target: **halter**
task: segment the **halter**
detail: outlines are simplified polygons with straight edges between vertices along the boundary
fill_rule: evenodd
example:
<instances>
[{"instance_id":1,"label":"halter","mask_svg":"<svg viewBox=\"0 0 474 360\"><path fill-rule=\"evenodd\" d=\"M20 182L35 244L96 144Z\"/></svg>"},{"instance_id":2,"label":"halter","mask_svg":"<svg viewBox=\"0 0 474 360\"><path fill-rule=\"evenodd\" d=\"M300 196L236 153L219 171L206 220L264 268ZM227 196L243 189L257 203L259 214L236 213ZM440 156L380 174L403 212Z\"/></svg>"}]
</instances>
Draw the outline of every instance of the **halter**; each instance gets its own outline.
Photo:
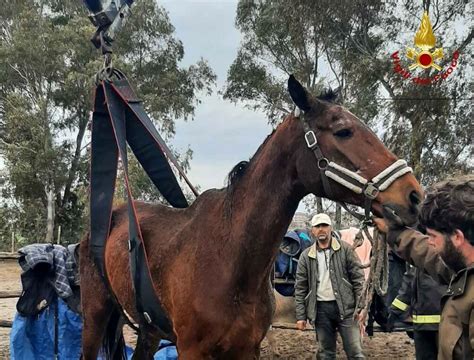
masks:
<instances>
[{"instance_id":1,"label":"halter","mask_svg":"<svg viewBox=\"0 0 474 360\"><path fill-rule=\"evenodd\" d=\"M363 216L350 210L345 203L341 202L341 205L351 214L360 220L366 222L370 221L370 213L372 202L378 195L381 191L385 191L395 180L408 173L412 172L412 168L408 166L406 161L401 159L396 161L370 180L367 179L341 165L327 159L322 153L315 133L310 127L308 123L300 112L298 106L295 111L295 117L300 119L305 133L304 135L307 146L314 154L316 158L318 167L320 171L324 190L327 196L331 197L332 193L329 179L330 179L358 194L365 194L365 214Z\"/></svg>"}]
</instances>

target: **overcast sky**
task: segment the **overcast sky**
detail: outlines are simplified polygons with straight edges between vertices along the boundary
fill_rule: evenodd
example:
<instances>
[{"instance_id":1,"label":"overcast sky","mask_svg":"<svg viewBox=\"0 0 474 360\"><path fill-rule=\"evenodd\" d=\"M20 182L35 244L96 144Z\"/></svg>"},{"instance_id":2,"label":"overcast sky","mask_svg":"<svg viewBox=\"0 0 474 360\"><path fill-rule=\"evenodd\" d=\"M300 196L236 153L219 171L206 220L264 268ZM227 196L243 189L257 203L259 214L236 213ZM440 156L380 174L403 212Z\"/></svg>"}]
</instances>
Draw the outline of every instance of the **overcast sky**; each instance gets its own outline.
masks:
<instances>
[{"instance_id":1,"label":"overcast sky","mask_svg":"<svg viewBox=\"0 0 474 360\"><path fill-rule=\"evenodd\" d=\"M224 85L228 68L234 60L240 43L241 35L234 25L237 1L225 1L168 0L157 2L168 11L172 23L176 29L176 35L183 43L185 51L184 66L194 63L202 57L207 60L217 76L217 86L212 96L201 97L202 104L197 107L194 121L177 120L177 130L172 145L182 150L189 145L194 152L190 170L188 174L192 183L200 185L202 191L211 188L224 186L225 177L235 164L242 160L248 160L272 130L263 114L245 109L242 104L235 105L222 99L217 93Z\"/></svg>"}]
</instances>

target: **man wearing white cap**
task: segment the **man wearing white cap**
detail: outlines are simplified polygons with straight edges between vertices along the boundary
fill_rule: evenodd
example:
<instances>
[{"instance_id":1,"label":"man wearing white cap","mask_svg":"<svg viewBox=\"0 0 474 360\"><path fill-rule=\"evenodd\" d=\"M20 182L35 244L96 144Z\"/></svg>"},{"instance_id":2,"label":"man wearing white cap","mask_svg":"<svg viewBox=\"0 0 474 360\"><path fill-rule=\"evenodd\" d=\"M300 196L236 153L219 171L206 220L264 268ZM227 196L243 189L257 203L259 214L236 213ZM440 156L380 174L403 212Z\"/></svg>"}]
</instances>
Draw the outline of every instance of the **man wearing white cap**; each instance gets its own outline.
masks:
<instances>
[{"instance_id":1,"label":"man wearing white cap","mask_svg":"<svg viewBox=\"0 0 474 360\"><path fill-rule=\"evenodd\" d=\"M359 314L356 310L356 302L363 289L364 275L360 261L350 245L340 240L339 236L333 231L330 217L326 214L321 213L314 216L311 221L311 234L315 241L314 245L303 251L299 259L296 277L295 292L297 328L304 331L308 319L314 323L319 346L317 359L336 359L336 345L337 331L341 336L345 352L349 359L364 359L358 323L354 318L354 314Z\"/></svg>"}]
</instances>

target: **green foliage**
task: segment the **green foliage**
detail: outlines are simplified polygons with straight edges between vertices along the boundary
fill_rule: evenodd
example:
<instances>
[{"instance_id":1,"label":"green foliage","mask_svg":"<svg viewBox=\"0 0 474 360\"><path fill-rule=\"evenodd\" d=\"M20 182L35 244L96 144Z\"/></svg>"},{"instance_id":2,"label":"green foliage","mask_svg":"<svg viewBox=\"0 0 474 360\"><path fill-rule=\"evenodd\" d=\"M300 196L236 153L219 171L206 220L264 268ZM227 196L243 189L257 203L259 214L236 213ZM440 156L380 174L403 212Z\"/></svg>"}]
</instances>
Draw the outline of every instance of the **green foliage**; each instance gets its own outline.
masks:
<instances>
[{"instance_id":1,"label":"green foliage","mask_svg":"<svg viewBox=\"0 0 474 360\"><path fill-rule=\"evenodd\" d=\"M160 131L169 137L175 133L174 119L179 118L188 119L194 115L195 105L201 103L195 94L201 91L210 95L216 77L206 61L202 60L186 69L178 66L184 55L183 43L174 37L174 29L165 10L157 5L153 0L137 1L130 21L114 45L114 50L121 55L117 63L117 67L124 70L134 81L138 95L143 101L150 116L158 121Z\"/></svg>"},{"instance_id":2,"label":"green foliage","mask_svg":"<svg viewBox=\"0 0 474 360\"><path fill-rule=\"evenodd\" d=\"M244 33L244 40L236 58L228 72L227 85L224 92L224 98L234 101L243 101L251 108L264 111L269 117L271 123L277 123L281 115L293 107L285 88L287 77L291 72L304 81L306 86L313 89L317 87L316 81L317 75L317 63L319 43L314 41L313 34L311 30L311 17L298 16L298 11L304 3L300 1L295 2L279 1L266 2L262 1L239 1L235 25Z\"/></svg>"},{"instance_id":3,"label":"green foliage","mask_svg":"<svg viewBox=\"0 0 474 360\"><path fill-rule=\"evenodd\" d=\"M0 234L4 239L9 237L12 229L27 242L51 241L61 225L62 242L77 242L87 223L88 181L88 154L86 150L89 137L88 125L92 104L93 76L102 66L100 54L89 41L94 30L81 3L70 0L20 0L3 4L0 16L0 153L6 170L2 174L0 206L3 215L0 224ZM206 61L202 60L188 67L179 66L184 54L183 45L175 36L173 27L165 10L151 0L142 0L137 3L129 20L114 45L114 64L125 71L136 86L137 95L143 100L150 115L166 139L171 138L175 133L174 118L192 119L199 100L197 94L210 94L216 77ZM143 199L158 199L155 189L148 184L143 172L133 161L132 175L136 182L135 197ZM187 168L192 154L190 150L181 157ZM53 209L53 218L47 218L47 208ZM52 191L53 200L47 200Z\"/></svg>"},{"instance_id":4,"label":"green foliage","mask_svg":"<svg viewBox=\"0 0 474 360\"><path fill-rule=\"evenodd\" d=\"M132 194L135 200L140 200L150 202L168 203L157 190L154 184L146 174L130 149L128 150L128 170L129 182ZM120 165L116 188L116 193L115 195L117 203L125 203L127 200L127 194L123 175L123 169ZM192 150L188 148L186 152L180 154L172 150L179 163L181 168L186 172L190 169L190 161L192 158ZM187 198L190 203L195 196L185 191L189 188L187 186L183 186ZM178 171L174 171L178 179L179 179Z\"/></svg>"},{"instance_id":5,"label":"green foliage","mask_svg":"<svg viewBox=\"0 0 474 360\"><path fill-rule=\"evenodd\" d=\"M264 111L269 117L271 123L277 123L293 105L286 94L286 80L291 72L316 94L326 82L340 89L344 105L377 130L392 151L408 160L413 167L417 177L426 185L453 173L472 171L472 135L473 131L472 114L472 48L473 29L470 24L474 9L465 1L407 2L369 0L359 1L321 1L299 0L290 2L281 0L271 1L241 1L238 6L236 24L243 34L243 40L237 56L229 70L224 96L236 102L240 101L252 108ZM404 59L406 47L413 46L413 38L420 25L423 3L428 5L435 34L446 55L442 65L448 65L454 50L460 49L461 55L458 67L448 79L431 85L420 85L404 79L394 71L390 55L397 49ZM433 76L434 72L416 70L415 74L424 77ZM460 32L459 28L466 29L465 33Z\"/></svg>"}]
</instances>

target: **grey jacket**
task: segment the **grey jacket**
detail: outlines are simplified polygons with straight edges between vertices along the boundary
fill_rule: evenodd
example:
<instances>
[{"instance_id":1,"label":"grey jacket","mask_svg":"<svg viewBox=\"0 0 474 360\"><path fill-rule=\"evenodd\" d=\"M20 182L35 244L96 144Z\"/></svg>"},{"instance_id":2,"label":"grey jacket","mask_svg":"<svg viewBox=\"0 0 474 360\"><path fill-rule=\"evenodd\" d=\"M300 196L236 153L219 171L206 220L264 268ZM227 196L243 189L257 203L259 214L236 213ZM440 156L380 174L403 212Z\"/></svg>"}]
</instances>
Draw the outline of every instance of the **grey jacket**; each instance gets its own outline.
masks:
<instances>
[{"instance_id":1,"label":"grey jacket","mask_svg":"<svg viewBox=\"0 0 474 360\"><path fill-rule=\"evenodd\" d=\"M349 244L341 240L337 234L333 233L331 245L329 270L331 282L341 318L342 319L353 315L355 308L357 299L362 292L365 278L359 258ZM318 270L316 242L312 246L306 249L300 256L297 269L295 289L296 315L297 320L309 320L313 321L316 319L317 307Z\"/></svg>"}]
</instances>

